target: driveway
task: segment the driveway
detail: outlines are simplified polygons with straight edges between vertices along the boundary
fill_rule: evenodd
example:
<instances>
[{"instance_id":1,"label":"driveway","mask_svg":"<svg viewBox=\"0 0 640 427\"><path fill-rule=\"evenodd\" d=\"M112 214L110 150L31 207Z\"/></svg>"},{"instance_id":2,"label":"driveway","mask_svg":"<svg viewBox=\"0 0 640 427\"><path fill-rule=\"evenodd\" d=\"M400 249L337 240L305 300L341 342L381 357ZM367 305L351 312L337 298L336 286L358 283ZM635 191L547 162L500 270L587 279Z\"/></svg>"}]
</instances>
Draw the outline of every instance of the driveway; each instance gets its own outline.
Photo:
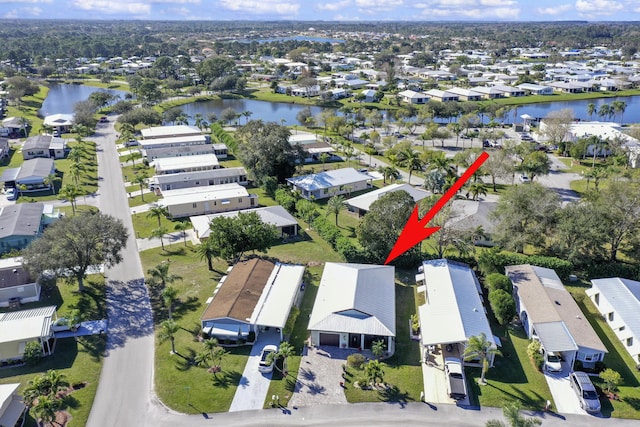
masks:
<instances>
[{"instance_id":1,"label":"driveway","mask_svg":"<svg viewBox=\"0 0 640 427\"><path fill-rule=\"evenodd\" d=\"M272 373L262 373L258 370L261 352L264 346L269 345L274 345L278 346L280 342L280 335L274 331L272 332L263 332L259 334L251 352L229 410L230 412L259 409L263 408L272 376Z\"/></svg>"},{"instance_id":2,"label":"driveway","mask_svg":"<svg viewBox=\"0 0 640 427\"><path fill-rule=\"evenodd\" d=\"M545 372L544 374L553 398L555 406L553 410L558 413L569 414L587 415L586 411L580 408L580 404L577 396L570 385L569 378L570 369L568 367L559 373L553 373Z\"/></svg>"},{"instance_id":3,"label":"driveway","mask_svg":"<svg viewBox=\"0 0 640 427\"><path fill-rule=\"evenodd\" d=\"M323 347L305 347L299 370L298 377L294 393L289 403L290 407L326 404L347 404L343 388L339 385L342 380L342 364L346 364L346 359L348 355L355 352L354 350L341 349L334 347Z\"/></svg>"}]
</instances>

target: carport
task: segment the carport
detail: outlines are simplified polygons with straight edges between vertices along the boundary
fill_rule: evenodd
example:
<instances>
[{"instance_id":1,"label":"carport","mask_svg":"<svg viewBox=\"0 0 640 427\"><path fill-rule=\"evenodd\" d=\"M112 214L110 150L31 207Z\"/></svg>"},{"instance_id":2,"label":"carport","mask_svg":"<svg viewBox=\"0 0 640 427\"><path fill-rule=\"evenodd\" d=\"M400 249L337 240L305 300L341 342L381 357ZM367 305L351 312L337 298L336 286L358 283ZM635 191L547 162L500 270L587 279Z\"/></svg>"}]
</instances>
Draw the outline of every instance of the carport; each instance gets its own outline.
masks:
<instances>
[{"instance_id":1,"label":"carport","mask_svg":"<svg viewBox=\"0 0 640 427\"><path fill-rule=\"evenodd\" d=\"M553 322L535 323L533 326L533 333L532 338L537 338L546 352L561 353L569 368L569 372L572 370L578 348L566 326L562 321Z\"/></svg>"}]
</instances>

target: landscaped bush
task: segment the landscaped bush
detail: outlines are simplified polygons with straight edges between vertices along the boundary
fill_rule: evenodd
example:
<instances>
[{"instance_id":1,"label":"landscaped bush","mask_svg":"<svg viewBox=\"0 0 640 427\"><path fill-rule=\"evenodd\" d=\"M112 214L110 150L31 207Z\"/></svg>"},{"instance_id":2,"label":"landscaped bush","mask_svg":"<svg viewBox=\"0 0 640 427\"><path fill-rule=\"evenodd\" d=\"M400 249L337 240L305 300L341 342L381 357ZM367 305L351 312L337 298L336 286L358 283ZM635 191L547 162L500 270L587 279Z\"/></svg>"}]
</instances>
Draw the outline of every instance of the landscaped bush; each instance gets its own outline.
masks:
<instances>
[{"instance_id":1,"label":"landscaped bush","mask_svg":"<svg viewBox=\"0 0 640 427\"><path fill-rule=\"evenodd\" d=\"M493 312L499 324L504 325L510 322L514 318L516 311L515 302L511 294L502 289L496 289L489 292L489 301Z\"/></svg>"},{"instance_id":2,"label":"landscaped bush","mask_svg":"<svg viewBox=\"0 0 640 427\"><path fill-rule=\"evenodd\" d=\"M544 360L543 356L541 353L541 346L540 342L536 340L532 340L530 344L527 347L527 354L534 364L539 371L542 371Z\"/></svg>"},{"instance_id":3,"label":"landscaped bush","mask_svg":"<svg viewBox=\"0 0 640 427\"><path fill-rule=\"evenodd\" d=\"M506 275L498 273L490 273L485 279L485 283L487 288L492 291L500 289L506 292L511 293L513 287L510 279Z\"/></svg>"},{"instance_id":4,"label":"landscaped bush","mask_svg":"<svg viewBox=\"0 0 640 427\"><path fill-rule=\"evenodd\" d=\"M495 249L491 249L480 253L478 257L478 263L480 270L485 276L494 273L499 273L504 274L505 270L505 266L512 265L529 264L551 269L555 271L562 280L567 279L573 270L573 265L568 261L553 257L549 257L537 255L530 256L518 253L502 251Z\"/></svg>"},{"instance_id":5,"label":"landscaped bush","mask_svg":"<svg viewBox=\"0 0 640 427\"><path fill-rule=\"evenodd\" d=\"M347 358L347 363L349 367L360 370L364 364L366 360L364 356L360 353L356 353L349 355Z\"/></svg>"},{"instance_id":6,"label":"landscaped bush","mask_svg":"<svg viewBox=\"0 0 640 427\"><path fill-rule=\"evenodd\" d=\"M587 278L592 279L612 277L623 277L635 280L640 280L640 270L638 266L620 263L603 263L601 264L591 264L586 267L585 274Z\"/></svg>"},{"instance_id":7,"label":"landscaped bush","mask_svg":"<svg viewBox=\"0 0 640 427\"><path fill-rule=\"evenodd\" d=\"M42 356L42 352L40 344L35 341L27 343L24 350L23 359L26 364L30 366L34 366L39 364Z\"/></svg>"}]
</instances>

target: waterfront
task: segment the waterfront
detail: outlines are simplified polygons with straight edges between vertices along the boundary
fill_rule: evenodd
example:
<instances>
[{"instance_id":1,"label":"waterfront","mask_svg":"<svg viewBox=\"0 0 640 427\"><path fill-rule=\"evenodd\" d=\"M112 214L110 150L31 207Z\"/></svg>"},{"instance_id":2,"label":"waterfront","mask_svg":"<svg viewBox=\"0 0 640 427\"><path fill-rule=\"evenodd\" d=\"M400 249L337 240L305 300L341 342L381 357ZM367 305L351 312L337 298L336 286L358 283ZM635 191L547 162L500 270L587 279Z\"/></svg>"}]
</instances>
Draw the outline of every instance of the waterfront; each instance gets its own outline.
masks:
<instances>
[{"instance_id":1,"label":"waterfront","mask_svg":"<svg viewBox=\"0 0 640 427\"><path fill-rule=\"evenodd\" d=\"M43 103L40 113L43 117L54 114L73 114L74 110L74 106L77 102L85 100L93 93L99 91L106 92L124 99L126 92L118 90L102 88L77 84L52 84L48 94Z\"/></svg>"}]
</instances>

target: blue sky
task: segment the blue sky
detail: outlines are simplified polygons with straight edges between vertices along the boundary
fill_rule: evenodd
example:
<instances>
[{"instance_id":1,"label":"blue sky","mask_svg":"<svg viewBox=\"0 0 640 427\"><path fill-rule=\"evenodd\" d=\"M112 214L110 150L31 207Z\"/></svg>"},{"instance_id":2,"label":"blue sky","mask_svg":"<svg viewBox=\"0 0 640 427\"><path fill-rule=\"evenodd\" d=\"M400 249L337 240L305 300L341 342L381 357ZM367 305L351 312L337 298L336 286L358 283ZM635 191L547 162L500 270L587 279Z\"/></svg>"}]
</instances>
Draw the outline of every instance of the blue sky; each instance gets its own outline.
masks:
<instances>
[{"instance_id":1,"label":"blue sky","mask_svg":"<svg viewBox=\"0 0 640 427\"><path fill-rule=\"evenodd\" d=\"M470 0L242 0L0 0L0 18L103 19L180 20L279 20L283 19L302 20L350 21L355 20L408 20L443 21L447 20L532 21L577 20L602 21L629 21L640 20L640 2L635 0Z\"/></svg>"}]
</instances>

